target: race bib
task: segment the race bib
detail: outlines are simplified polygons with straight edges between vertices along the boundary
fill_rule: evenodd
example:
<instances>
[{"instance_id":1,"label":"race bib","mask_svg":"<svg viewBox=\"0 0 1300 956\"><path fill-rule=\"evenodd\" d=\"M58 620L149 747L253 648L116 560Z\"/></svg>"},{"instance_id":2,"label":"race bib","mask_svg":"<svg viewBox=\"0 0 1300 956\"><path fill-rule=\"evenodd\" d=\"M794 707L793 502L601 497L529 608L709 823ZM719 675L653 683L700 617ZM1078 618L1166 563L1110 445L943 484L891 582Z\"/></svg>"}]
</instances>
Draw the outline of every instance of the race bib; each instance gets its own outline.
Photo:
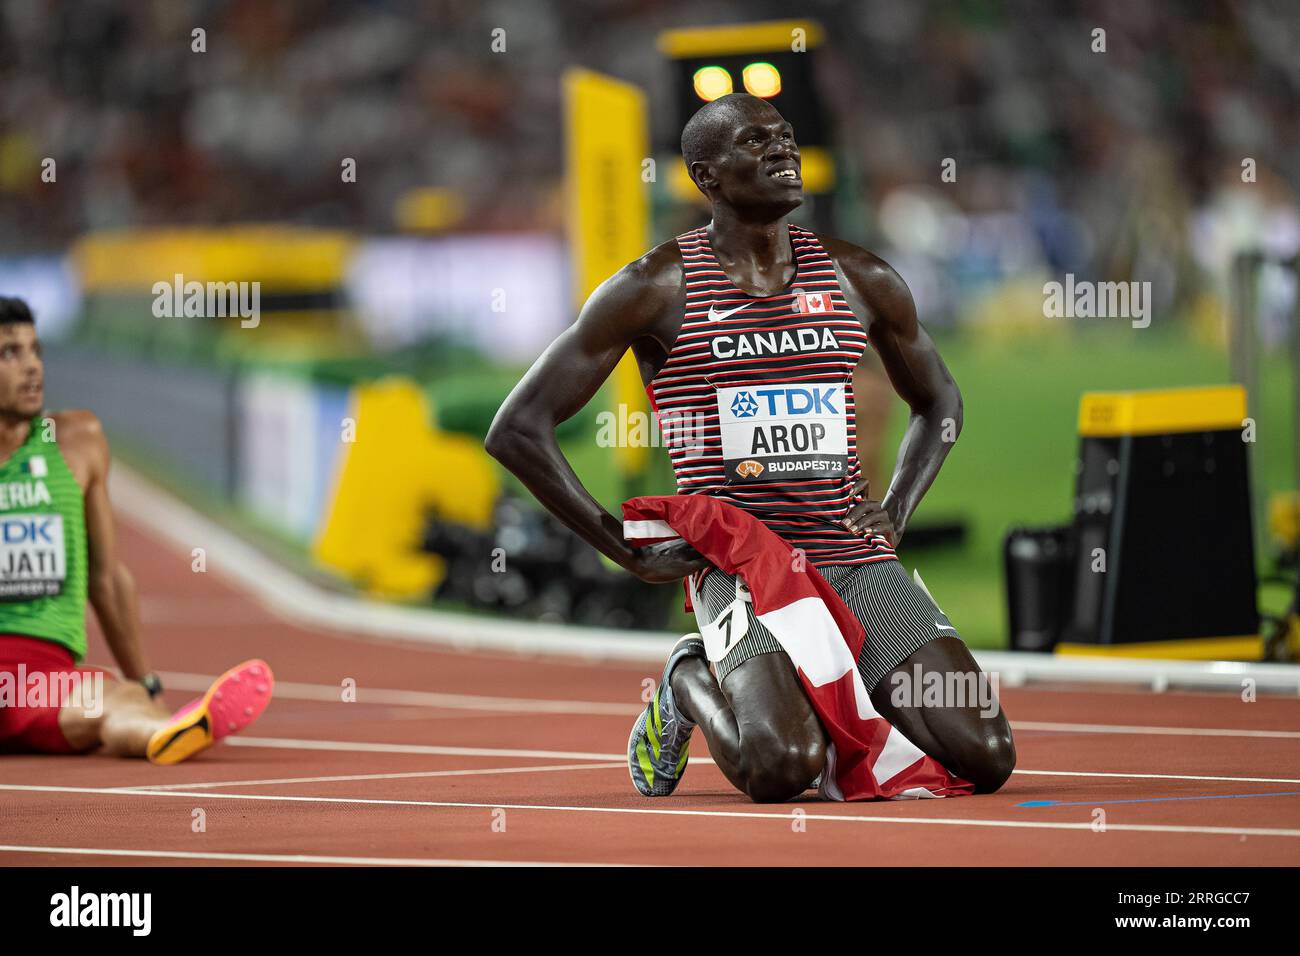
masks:
<instances>
[{"instance_id":1,"label":"race bib","mask_svg":"<svg viewBox=\"0 0 1300 956\"><path fill-rule=\"evenodd\" d=\"M736 577L736 598L712 622L702 623L697 617L708 660L715 664L723 660L732 647L747 635L752 596L741 578ZM693 606L700 607L698 595L693 593L692 600Z\"/></svg>"},{"instance_id":2,"label":"race bib","mask_svg":"<svg viewBox=\"0 0 1300 956\"><path fill-rule=\"evenodd\" d=\"M0 601L17 601L61 594L66 576L66 558L62 516L57 514L2 514L0 518Z\"/></svg>"},{"instance_id":3,"label":"race bib","mask_svg":"<svg viewBox=\"0 0 1300 956\"><path fill-rule=\"evenodd\" d=\"M846 475L848 454L844 382L827 383L763 384L716 389L725 473L728 483L741 483L836 478Z\"/></svg>"}]
</instances>

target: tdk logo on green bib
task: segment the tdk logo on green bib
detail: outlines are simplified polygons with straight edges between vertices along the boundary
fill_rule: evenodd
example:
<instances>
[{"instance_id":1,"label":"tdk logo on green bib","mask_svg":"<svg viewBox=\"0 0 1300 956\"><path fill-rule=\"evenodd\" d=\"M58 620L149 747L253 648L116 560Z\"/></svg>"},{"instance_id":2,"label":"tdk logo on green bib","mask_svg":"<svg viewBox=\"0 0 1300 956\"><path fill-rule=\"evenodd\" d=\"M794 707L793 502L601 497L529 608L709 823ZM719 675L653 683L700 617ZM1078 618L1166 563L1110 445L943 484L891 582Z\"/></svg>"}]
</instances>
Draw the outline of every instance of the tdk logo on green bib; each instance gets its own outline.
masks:
<instances>
[{"instance_id":1,"label":"tdk logo on green bib","mask_svg":"<svg viewBox=\"0 0 1300 956\"><path fill-rule=\"evenodd\" d=\"M57 595L61 593L66 574L64 533L62 516L55 514L12 514L0 516L0 600L20 600Z\"/></svg>"},{"instance_id":2,"label":"tdk logo on green bib","mask_svg":"<svg viewBox=\"0 0 1300 956\"><path fill-rule=\"evenodd\" d=\"M39 515L37 516L7 517L0 520L0 541L7 545L29 543L41 545L53 546L57 537L61 537L61 515Z\"/></svg>"},{"instance_id":3,"label":"tdk logo on green bib","mask_svg":"<svg viewBox=\"0 0 1300 956\"><path fill-rule=\"evenodd\" d=\"M802 383L795 385L756 385L716 390L725 471L729 482L775 481L842 477L846 472L848 454L844 383Z\"/></svg>"}]
</instances>

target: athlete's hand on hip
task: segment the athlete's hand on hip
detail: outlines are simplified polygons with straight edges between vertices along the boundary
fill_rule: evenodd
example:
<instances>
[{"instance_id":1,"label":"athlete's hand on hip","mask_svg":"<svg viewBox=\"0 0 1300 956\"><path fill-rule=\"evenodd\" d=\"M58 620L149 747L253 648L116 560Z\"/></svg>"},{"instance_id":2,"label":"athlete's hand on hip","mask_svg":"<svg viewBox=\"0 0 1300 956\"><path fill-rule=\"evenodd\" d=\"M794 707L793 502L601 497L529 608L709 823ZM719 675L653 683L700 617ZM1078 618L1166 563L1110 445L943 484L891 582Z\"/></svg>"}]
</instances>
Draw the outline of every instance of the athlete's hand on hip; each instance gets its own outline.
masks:
<instances>
[{"instance_id":1,"label":"athlete's hand on hip","mask_svg":"<svg viewBox=\"0 0 1300 956\"><path fill-rule=\"evenodd\" d=\"M860 479L855 485L852 493L853 497L863 499L851 506L846 516L840 523L850 530L866 538L876 535L884 536L891 547L896 546L897 539L901 536L901 531L896 528L893 516L886 510L882 502L869 498L869 479Z\"/></svg>"},{"instance_id":2,"label":"athlete's hand on hip","mask_svg":"<svg viewBox=\"0 0 1300 956\"><path fill-rule=\"evenodd\" d=\"M648 583L665 583L681 579L695 572L711 566L709 561L683 540L676 540L648 545L637 549L636 561L629 570Z\"/></svg>"}]
</instances>

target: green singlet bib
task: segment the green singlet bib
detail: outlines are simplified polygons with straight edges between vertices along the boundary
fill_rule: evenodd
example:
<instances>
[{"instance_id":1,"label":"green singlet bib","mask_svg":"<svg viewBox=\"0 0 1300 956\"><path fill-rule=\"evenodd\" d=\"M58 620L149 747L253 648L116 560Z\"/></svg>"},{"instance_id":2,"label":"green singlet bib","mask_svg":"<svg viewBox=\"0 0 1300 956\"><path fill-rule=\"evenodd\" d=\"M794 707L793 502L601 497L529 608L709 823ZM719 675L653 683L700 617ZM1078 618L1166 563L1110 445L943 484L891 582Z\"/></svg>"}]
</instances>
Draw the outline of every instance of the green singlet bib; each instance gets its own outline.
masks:
<instances>
[{"instance_id":1,"label":"green singlet bib","mask_svg":"<svg viewBox=\"0 0 1300 956\"><path fill-rule=\"evenodd\" d=\"M39 416L32 420L27 440L0 466L0 632L47 639L67 647L79 663L86 651L85 615L88 559L82 491L52 436L53 425Z\"/></svg>"}]
</instances>

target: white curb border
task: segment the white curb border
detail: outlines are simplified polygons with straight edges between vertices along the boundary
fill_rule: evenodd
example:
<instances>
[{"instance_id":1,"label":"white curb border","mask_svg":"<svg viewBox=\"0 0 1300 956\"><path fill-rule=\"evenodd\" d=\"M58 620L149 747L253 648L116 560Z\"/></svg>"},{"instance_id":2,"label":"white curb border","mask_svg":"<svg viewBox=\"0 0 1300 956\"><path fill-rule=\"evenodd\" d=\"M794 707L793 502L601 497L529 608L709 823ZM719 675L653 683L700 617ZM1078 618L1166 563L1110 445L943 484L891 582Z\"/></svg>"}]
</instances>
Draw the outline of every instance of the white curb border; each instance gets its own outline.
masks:
<instances>
[{"instance_id":1,"label":"white curb border","mask_svg":"<svg viewBox=\"0 0 1300 956\"><path fill-rule=\"evenodd\" d=\"M474 616L385 603L326 588L297 575L120 462L113 463L110 494L117 510L175 547L188 558L194 547L204 547L209 571L231 578L275 614L291 624L359 636L409 641L465 651L495 651L531 656L560 656L585 660L661 663L680 634L661 632L632 632L613 629L536 623L483 616ZM1174 687L1242 691L1250 680L1256 690L1300 694L1300 665L1262 663L1094 658L1000 651L972 651L980 666L1008 687L1036 681L1140 685L1160 692Z\"/></svg>"}]
</instances>

